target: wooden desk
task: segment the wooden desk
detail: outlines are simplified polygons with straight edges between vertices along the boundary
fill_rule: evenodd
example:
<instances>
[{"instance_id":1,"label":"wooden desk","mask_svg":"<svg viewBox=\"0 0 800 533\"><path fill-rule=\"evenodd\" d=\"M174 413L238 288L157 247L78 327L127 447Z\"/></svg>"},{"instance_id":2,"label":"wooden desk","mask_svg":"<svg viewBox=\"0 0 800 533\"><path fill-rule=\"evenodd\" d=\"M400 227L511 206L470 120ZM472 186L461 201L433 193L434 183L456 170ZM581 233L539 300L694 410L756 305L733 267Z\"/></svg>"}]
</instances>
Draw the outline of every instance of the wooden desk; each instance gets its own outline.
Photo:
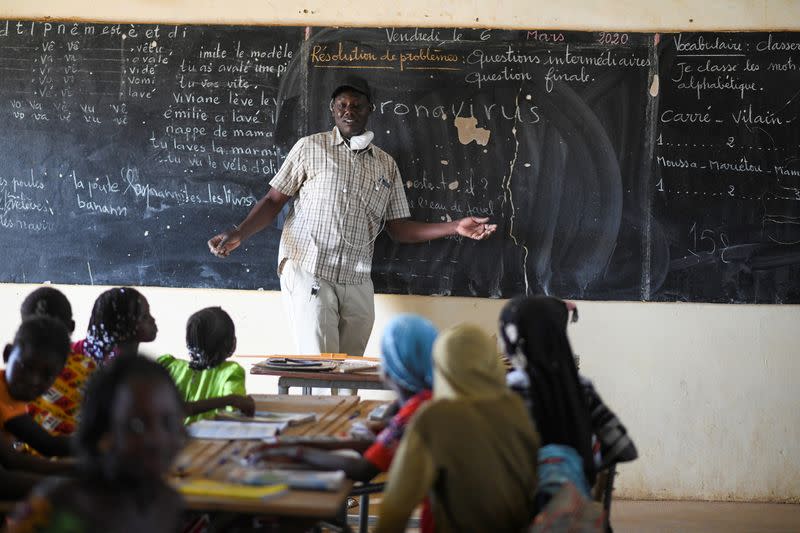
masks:
<instances>
[{"instance_id":1,"label":"wooden desk","mask_svg":"<svg viewBox=\"0 0 800 533\"><path fill-rule=\"evenodd\" d=\"M368 390L389 390L382 380L378 372L343 373L334 371L324 372L319 372L284 370L270 370L254 366L250 370L250 374L277 376L279 394L288 395L290 387L302 387L302 395L311 395L313 387L330 389L335 390L341 388Z\"/></svg>"},{"instance_id":2,"label":"wooden desk","mask_svg":"<svg viewBox=\"0 0 800 533\"><path fill-rule=\"evenodd\" d=\"M338 491L332 492L292 490L263 500L192 495L184 497L187 509L279 516L294 518L332 519L340 514L345 500L352 489L353 483L347 480ZM192 465L183 470L200 472L204 471L208 465L227 455L246 453L249 449L259 445L260 441L252 441L242 449L239 442L231 441L216 441L193 439L180 456L185 461L191 456Z\"/></svg>"},{"instance_id":3,"label":"wooden desk","mask_svg":"<svg viewBox=\"0 0 800 533\"><path fill-rule=\"evenodd\" d=\"M202 496L184 496L188 509L277 516L291 519L328 520L341 516L345 501L353 486L352 482L346 481L338 491L330 492L291 490L285 493L263 500ZM357 396L301 396L255 395L257 410L283 412L313 412L318 416L316 421L288 428L283 432L282 436L346 436L350 424L356 420L365 418L370 410L384 402L376 401L361 402ZM220 458L246 454L251 448L260 445L260 441L235 441L191 439L180 455L176 463L183 476L199 475L207 471L210 465L218 463Z\"/></svg>"}]
</instances>

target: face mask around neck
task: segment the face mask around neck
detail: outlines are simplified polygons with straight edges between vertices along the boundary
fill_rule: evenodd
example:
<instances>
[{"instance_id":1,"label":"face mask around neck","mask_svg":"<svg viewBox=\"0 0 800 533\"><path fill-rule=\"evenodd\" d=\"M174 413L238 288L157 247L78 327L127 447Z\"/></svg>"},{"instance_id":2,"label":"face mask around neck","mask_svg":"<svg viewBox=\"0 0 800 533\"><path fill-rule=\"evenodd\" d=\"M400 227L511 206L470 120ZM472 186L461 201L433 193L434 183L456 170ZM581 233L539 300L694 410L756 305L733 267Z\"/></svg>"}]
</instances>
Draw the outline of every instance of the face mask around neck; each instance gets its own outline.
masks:
<instances>
[{"instance_id":1,"label":"face mask around neck","mask_svg":"<svg viewBox=\"0 0 800 533\"><path fill-rule=\"evenodd\" d=\"M349 145L351 150L360 150L364 149L368 147L372 141L374 137L374 133L370 131L366 131L366 132L360 135L352 136L349 141Z\"/></svg>"}]
</instances>

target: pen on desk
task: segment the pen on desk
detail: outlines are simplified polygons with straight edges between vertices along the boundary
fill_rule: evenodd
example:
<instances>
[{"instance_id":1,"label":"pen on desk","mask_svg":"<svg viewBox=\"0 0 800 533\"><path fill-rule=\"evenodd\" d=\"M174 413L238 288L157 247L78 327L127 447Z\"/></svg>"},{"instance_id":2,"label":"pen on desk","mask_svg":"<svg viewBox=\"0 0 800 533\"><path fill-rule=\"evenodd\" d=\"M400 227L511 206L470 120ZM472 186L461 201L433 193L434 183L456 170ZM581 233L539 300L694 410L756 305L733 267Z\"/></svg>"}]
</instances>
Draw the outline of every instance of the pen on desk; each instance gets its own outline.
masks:
<instances>
[{"instance_id":1,"label":"pen on desk","mask_svg":"<svg viewBox=\"0 0 800 533\"><path fill-rule=\"evenodd\" d=\"M351 414L348 418L348 420L351 420L357 418L359 415L360 417L360 410L357 410Z\"/></svg>"}]
</instances>

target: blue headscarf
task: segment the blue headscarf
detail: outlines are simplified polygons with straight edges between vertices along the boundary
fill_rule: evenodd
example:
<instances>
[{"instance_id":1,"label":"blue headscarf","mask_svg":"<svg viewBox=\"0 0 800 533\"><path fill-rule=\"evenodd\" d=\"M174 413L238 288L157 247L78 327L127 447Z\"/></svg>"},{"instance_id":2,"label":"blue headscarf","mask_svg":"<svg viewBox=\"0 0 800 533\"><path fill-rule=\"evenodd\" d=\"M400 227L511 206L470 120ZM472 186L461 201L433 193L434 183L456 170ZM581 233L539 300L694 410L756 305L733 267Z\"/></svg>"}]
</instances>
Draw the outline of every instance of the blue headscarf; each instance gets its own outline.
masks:
<instances>
[{"instance_id":1,"label":"blue headscarf","mask_svg":"<svg viewBox=\"0 0 800 533\"><path fill-rule=\"evenodd\" d=\"M400 386L410 392L414 393L432 389L433 379L432 348L438 332L431 322L417 315L407 314L401 314L391 320L385 329L381 342L382 360L386 375Z\"/></svg>"}]
</instances>

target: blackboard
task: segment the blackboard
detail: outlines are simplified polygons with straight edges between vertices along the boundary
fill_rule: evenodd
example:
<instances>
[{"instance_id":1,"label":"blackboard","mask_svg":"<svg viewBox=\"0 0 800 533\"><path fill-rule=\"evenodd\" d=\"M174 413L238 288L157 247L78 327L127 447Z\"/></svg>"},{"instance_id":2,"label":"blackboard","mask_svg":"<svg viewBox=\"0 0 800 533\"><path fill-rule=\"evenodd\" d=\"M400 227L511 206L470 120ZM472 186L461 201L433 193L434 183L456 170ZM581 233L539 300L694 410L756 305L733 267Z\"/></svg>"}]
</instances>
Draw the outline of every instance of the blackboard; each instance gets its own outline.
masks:
<instances>
[{"instance_id":1,"label":"blackboard","mask_svg":"<svg viewBox=\"0 0 800 533\"><path fill-rule=\"evenodd\" d=\"M428 28L335 28L192 26L20 21L0 21L0 241L6 251L1 281L277 289L275 270L282 218L225 261L209 255L204 241L240 220L257 200L298 137L332 127L327 105L332 83L344 73L357 73L372 83L376 108L370 120L376 143L397 158L414 220L439 221L473 214L489 216L501 226L492 240L476 243L456 237L418 245L397 245L383 234L376 243L373 274L377 292L505 297L529 291L582 299L780 303L800 303L800 134L794 124L800 107L800 35L792 33L699 33L665 34Z\"/></svg>"}]
</instances>

